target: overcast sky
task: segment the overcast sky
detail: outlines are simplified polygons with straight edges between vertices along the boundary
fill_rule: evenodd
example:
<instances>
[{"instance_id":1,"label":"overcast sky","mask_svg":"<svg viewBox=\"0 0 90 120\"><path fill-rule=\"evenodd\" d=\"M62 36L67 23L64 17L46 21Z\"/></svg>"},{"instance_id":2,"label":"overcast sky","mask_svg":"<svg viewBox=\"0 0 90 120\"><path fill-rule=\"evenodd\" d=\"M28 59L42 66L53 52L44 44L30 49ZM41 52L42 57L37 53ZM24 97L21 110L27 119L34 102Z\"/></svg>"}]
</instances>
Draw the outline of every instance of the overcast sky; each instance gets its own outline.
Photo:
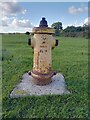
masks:
<instances>
[{"instance_id":1,"label":"overcast sky","mask_svg":"<svg viewBox=\"0 0 90 120\"><path fill-rule=\"evenodd\" d=\"M2 9L0 13L0 32L22 32L31 31L34 26L38 26L40 21L42 17L46 17L47 22L48 20L48 24L50 27L52 23L60 21L61 23L62 21L63 28L67 28L65 27L73 25L76 26L81 26L85 23L87 23L88 17L88 2L41 2L18 2L14 1L16 2L2 2L0 4L0 8Z\"/></svg>"}]
</instances>

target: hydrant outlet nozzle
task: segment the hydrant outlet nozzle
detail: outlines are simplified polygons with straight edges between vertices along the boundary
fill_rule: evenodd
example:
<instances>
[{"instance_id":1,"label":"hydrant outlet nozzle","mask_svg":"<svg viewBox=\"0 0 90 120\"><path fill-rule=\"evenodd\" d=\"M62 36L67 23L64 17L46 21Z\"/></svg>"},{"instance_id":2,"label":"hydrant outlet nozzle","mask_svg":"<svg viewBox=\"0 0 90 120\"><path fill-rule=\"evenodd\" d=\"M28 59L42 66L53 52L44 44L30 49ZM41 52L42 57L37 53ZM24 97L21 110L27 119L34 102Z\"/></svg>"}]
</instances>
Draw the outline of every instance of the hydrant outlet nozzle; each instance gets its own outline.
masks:
<instances>
[{"instance_id":1,"label":"hydrant outlet nozzle","mask_svg":"<svg viewBox=\"0 0 90 120\"><path fill-rule=\"evenodd\" d=\"M56 46L58 46L58 40L56 39L55 47Z\"/></svg>"},{"instance_id":2,"label":"hydrant outlet nozzle","mask_svg":"<svg viewBox=\"0 0 90 120\"><path fill-rule=\"evenodd\" d=\"M31 38L29 38L28 41L28 45L31 45Z\"/></svg>"}]
</instances>

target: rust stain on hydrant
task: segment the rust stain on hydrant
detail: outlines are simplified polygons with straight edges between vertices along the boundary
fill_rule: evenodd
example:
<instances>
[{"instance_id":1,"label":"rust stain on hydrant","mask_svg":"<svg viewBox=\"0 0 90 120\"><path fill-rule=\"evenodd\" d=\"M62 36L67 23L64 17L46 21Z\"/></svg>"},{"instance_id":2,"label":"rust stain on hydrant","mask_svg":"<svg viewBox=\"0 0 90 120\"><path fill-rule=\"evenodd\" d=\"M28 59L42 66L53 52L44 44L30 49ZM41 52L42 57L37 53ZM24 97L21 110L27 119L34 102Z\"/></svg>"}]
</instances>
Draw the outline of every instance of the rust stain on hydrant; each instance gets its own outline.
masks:
<instances>
[{"instance_id":1,"label":"rust stain on hydrant","mask_svg":"<svg viewBox=\"0 0 90 120\"><path fill-rule=\"evenodd\" d=\"M38 85L42 85L49 84L51 82L51 78L54 74L54 70L53 72L51 68L52 66L52 61L51 52L52 48L53 48L58 45L58 41L54 39L53 35L54 33L54 29L53 29L49 27L48 28L47 22L44 17L43 19L42 17L42 21L41 19L39 27L34 27L32 31L33 34L35 34L31 37L31 41L29 38L30 42L29 42L31 45L33 49L34 47L34 55L33 64L33 68L31 72L31 76L33 77L33 82Z\"/></svg>"}]
</instances>

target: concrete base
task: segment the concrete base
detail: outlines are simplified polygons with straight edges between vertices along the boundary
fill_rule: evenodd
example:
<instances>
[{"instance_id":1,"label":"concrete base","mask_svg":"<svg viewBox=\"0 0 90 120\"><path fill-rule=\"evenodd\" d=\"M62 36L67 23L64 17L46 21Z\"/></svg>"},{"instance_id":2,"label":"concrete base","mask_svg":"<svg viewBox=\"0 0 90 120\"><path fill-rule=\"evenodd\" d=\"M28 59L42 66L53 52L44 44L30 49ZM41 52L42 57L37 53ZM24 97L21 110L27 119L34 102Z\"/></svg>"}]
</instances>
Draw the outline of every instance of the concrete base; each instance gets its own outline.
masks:
<instances>
[{"instance_id":1,"label":"concrete base","mask_svg":"<svg viewBox=\"0 0 90 120\"><path fill-rule=\"evenodd\" d=\"M11 93L10 96L12 98L16 98L21 97L34 95L36 96L45 95L56 94L58 95L67 94L71 93L67 90L67 86L65 84L64 76L60 73L58 73L51 78L52 80L52 82L47 85L42 86L36 85L33 83L32 78L33 80L32 76L28 75L28 73L25 73L23 76L21 81Z\"/></svg>"}]
</instances>

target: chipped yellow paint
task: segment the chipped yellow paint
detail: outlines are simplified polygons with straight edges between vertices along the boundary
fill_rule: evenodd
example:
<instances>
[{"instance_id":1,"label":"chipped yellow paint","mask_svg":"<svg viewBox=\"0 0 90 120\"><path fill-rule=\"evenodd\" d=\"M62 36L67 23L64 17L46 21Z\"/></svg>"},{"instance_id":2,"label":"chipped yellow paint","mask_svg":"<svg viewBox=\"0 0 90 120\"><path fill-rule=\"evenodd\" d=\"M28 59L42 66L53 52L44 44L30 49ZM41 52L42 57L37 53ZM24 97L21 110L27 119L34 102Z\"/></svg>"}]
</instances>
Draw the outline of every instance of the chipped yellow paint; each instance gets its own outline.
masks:
<instances>
[{"instance_id":1,"label":"chipped yellow paint","mask_svg":"<svg viewBox=\"0 0 90 120\"><path fill-rule=\"evenodd\" d=\"M34 45L33 43L34 47L34 57L33 64L34 62L33 67L34 70L39 72L42 73L49 73L52 63L51 55L51 51L52 47L56 46L55 45L55 41L52 35L44 34L34 34L33 38L34 40Z\"/></svg>"},{"instance_id":2,"label":"chipped yellow paint","mask_svg":"<svg viewBox=\"0 0 90 120\"><path fill-rule=\"evenodd\" d=\"M34 53L33 64L33 70L31 71L36 71L36 73L31 72L31 75L35 77L35 78L39 78L43 77L42 75L43 74L49 74L46 76L44 76L44 78L50 79L48 78L51 77L51 76L53 72L51 68L52 68L52 59L51 52L52 48L56 47L55 46L55 40L52 34L54 33L54 30L51 28L45 27L47 28L36 27L38 28L34 27L36 28L33 28L32 33L33 31L34 35L31 39L31 45L34 49ZM37 74L40 73L39 75ZM50 74L50 76L48 75ZM41 73L41 76L40 75Z\"/></svg>"},{"instance_id":3,"label":"chipped yellow paint","mask_svg":"<svg viewBox=\"0 0 90 120\"><path fill-rule=\"evenodd\" d=\"M38 27L34 27L32 31L32 33L37 33L35 34L40 33L48 33L46 34L51 33L51 34L55 33L55 30L51 28L47 27L43 28Z\"/></svg>"}]
</instances>

